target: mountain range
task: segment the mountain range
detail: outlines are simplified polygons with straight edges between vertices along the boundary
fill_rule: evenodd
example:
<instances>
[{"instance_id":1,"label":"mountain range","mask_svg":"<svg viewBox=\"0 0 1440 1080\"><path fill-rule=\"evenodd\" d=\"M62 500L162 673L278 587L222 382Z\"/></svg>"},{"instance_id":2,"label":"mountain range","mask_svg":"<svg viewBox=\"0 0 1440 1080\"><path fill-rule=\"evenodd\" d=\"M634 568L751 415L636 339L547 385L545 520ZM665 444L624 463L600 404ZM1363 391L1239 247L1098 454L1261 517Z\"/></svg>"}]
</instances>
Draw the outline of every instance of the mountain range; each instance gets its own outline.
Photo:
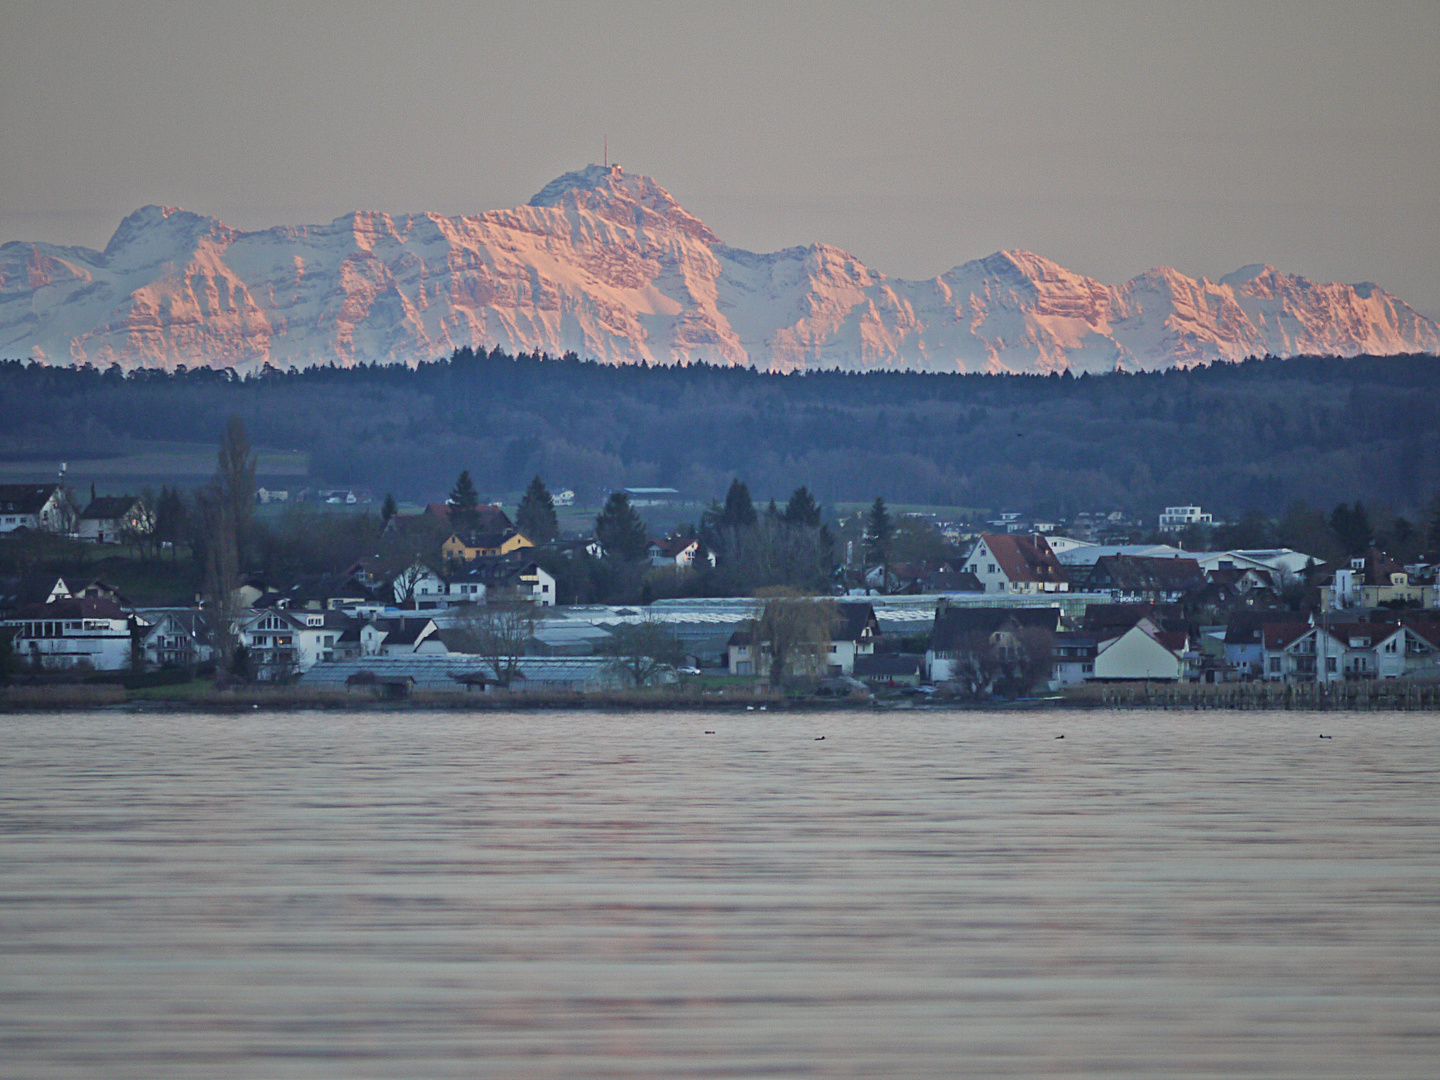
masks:
<instances>
[{"instance_id":1,"label":"mountain range","mask_svg":"<svg viewBox=\"0 0 1440 1080\"><path fill-rule=\"evenodd\" d=\"M409 363L437 358L462 346L579 355L610 363L718 363L787 372L810 369L1039 372L1154 370L1259 356L1440 353L1440 327L1376 284L1325 284L1256 264L1212 281L1157 267L1117 287L1084 277L1027 250L1002 251L920 282L890 278L833 245L814 244L761 255L729 246L649 177L593 165L552 180L526 206L459 217L352 212L328 224L241 232L216 219L172 207L146 206L125 218L103 251L26 242L0 244L0 357L139 368L230 367L241 371L316 364Z\"/></svg>"}]
</instances>

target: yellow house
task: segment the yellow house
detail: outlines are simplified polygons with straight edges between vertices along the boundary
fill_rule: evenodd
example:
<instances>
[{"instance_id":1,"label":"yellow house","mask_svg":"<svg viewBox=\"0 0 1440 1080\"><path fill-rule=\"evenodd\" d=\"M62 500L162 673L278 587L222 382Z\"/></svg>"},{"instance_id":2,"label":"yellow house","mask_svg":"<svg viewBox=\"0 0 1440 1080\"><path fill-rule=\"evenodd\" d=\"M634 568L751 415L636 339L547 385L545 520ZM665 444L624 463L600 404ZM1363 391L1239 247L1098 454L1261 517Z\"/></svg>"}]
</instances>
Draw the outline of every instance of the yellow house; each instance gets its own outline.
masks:
<instances>
[{"instance_id":1,"label":"yellow house","mask_svg":"<svg viewBox=\"0 0 1440 1080\"><path fill-rule=\"evenodd\" d=\"M454 533L442 545L442 552L445 558L468 562L480 557L505 555L524 548L534 547L533 543L516 530L511 529L501 532L473 532L464 534Z\"/></svg>"}]
</instances>

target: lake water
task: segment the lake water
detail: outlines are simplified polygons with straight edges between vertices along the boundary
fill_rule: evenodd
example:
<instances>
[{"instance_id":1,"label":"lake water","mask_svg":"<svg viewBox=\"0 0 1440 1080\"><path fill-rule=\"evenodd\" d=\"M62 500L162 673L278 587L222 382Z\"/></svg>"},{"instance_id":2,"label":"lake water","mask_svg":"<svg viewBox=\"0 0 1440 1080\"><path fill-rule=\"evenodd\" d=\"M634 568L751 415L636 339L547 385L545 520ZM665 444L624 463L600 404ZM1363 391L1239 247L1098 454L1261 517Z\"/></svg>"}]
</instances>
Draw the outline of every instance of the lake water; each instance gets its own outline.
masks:
<instances>
[{"instance_id":1,"label":"lake water","mask_svg":"<svg viewBox=\"0 0 1440 1080\"><path fill-rule=\"evenodd\" d=\"M1440 715L1149 712L1092 714L426 714L85 715L0 717L0 1076L140 1078L541 1077L1440 1077Z\"/></svg>"}]
</instances>

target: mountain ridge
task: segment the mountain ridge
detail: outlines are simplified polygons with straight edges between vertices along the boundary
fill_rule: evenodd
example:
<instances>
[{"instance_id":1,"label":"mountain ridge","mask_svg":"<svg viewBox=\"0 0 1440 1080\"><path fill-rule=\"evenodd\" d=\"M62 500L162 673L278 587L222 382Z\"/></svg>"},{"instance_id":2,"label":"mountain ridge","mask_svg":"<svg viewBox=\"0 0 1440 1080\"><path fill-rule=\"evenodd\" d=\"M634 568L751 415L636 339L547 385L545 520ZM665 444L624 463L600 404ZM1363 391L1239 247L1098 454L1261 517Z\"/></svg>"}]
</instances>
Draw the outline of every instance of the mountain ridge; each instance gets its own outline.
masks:
<instances>
[{"instance_id":1,"label":"mountain ridge","mask_svg":"<svg viewBox=\"0 0 1440 1080\"><path fill-rule=\"evenodd\" d=\"M1156 266L1119 285L1104 284L1023 249L1002 250L922 281L891 278L838 247L818 242L761 254L730 247L650 177L595 164L552 179L524 206L459 216L352 211L325 225L281 225L248 233L180 207L145 206L124 217L103 251L18 241L0 245L0 354L59 363L116 363L125 368L308 366L313 364L414 363L464 346L579 354L610 363L721 363L790 371L818 368L1020 372L1154 370L1266 355L1440 353L1440 327L1376 284L1317 283L1266 264L1249 265L1212 281Z\"/></svg>"}]
</instances>

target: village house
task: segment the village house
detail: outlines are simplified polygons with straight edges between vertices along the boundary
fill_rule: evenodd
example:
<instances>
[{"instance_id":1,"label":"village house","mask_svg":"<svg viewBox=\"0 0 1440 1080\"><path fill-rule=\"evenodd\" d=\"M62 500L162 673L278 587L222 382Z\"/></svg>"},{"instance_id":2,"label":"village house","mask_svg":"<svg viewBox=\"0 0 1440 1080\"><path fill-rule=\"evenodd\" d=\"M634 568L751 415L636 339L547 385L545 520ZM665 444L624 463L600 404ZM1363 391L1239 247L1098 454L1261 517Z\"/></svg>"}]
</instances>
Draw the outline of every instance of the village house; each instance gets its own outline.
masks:
<instances>
[{"instance_id":1,"label":"village house","mask_svg":"<svg viewBox=\"0 0 1440 1080\"><path fill-rule=\"evenodd\" d=\"M1143 618L1128 630L1116 637L1100 642L1097 647L1092 678L1096 680L1120 681L1124 680L1177 681L1185 679L1189 673L1189 635L1184 632L1163 630L1149 618Z\"/></svg>"},{"instance_id":2,"label":"village house","mask_svg":"<svg viewBox=\"0 0 1440 1080\"><path fill-rule=\"evenodd\" d=\"M863 681L873 688L911 688L920 686L924 672L924 657L920 655L900 654L864 655L855 659L853 676Z\"/></svg>"},{"instance_id":3,"label":"village house","mask_svg":"<svg viewBox=\"0 0 1440 1080\"><path fill-rule=\"evenodd\" d=\"M11 634L12 649L16 659L43 670L63 670L74 669L104 671L124 670L132 665L132 627L138 633L140 624L112 599L64 596L47 603L27 606L0 622L0 630Z\"/></svg>"},{"instance_id":4,"label":"village house","mask_svg":"<svg viewBox=\"0 0 1440 1080\"><path fill-rule=\"evenodd\" d=\"M143 630L142 649L146 665L151 668L188 668L214 660L214 646L208 618L205 612L195 609L180 608L172 609L147 610L141 614L148 624Z\"/></svg>"},{"instance_id":5,"label":"village house","mask_svg":"<svg viewBox=\"0 0 1440 1080\"><path fill-rule=\"evenodd\" d=\"M426 617L401 617L397 618L378 618L364 623L359 630L360 652L361 657L444 654L448 651L438 634L438 627L433 619Z\"/></svg>"},{"instance_id":6,"label":"village house","mask_svg":"<svg viewBox=\"0 0 1440 1080\"><path fill-rule=\"evenodd\" d=\"M1095 635L1079 631L1062 631L1053 634L1051 689L1059 689L1080 684L1094 677L1094 664L1099 642Z\"/></svg>"},{"instance_id":7,"label":"village house","mask_svg":"<svg viewBox=\"0 0 1440 1080\"><path fill-rule=\"evenodd\" d=\"M79 516L76 530L79 539L104 544L116 544L132 541L149 535L154 529L154 516L142 499L136 496L123 495L93 498Z\"/></svg>"},{"instance_id":8,"label":"village house","mask_svg":"<svg viewBox=\"0 0 1440 1080\"><path fill-rule=\"evenodd\" d=\"M925 660L926 671L931 682L947 682L955 678L959 665L976 649L993 648L1009 652L1019 648L1022 635L1027 631L1039 631L1052 636L1059 631L1061 613L1059 607L1019 608L954 606L942 598L937 606Z\"/></svg>"},{"instance_id":9,"label":"village house","mask_svg":"<svg viewBox=\"0 0 1440 1080\"><path fill-rule=\"evenodd\" d=\"M1196 559L1175 557L1171 558L1120 554L1100 557L1094 564L1085 578L1085 591L1109 595L1113 602L1175 603L1203 590L1208 582Z\"/></svg>"},{"instance_id":10,"label":"village house","mask_svg":"<svg viewBox=\"0 0 1440 1080\"><path fill-rule=\"evenodd\" d=\"M694 537L678 536L651 540L646 552L653 567L674 566L687 569L693 567L701 548L699 539ZM706 557L710 566L715 566L715 555L707 550Z\"/></svg>"},{"instance_id":11,"label":"village house","mask_svg":"<svg viewBox=\"0 0 1440 1080\"><path fill-rule=\"evenodd\" d=\"M1007 593L1030 594L1069 591L1069 577L1044 536L1039 534L1020 535L986 533L981 535L965 561L965 568L978 579L986 593Z\"/></svg>"},{"instance_id":12,"label":"village house","mask_svg":"<svg viewBox=\"0 0 1440 1080\"><path fill-rule=\"evenodd\" d=\"M504 599L526 599L542 607L554 607L556 600L556 583L554 577L534 562L526 562L517 555L480 557L458 566L453 563L451 572L443 574L423 564L416 564L401 572L392 582L392 593L397 604L422 609L438 609L466 603L481 603Z\"/></svg>"},{"instance_id":13,"label":"village house","mask_svg":"<svg viewBox=\"0 0 1440 1080\"><path fill-rule=\"evenodd\" d=\"M1272 681L1307 682L1330 682L1440 675L1440 623L1398 623L1324 622L1318 625L1298 622L1267 623L1263 628L1265 678Z\"/></svg>"},{"instance_id":14,"label":"village house","mask_svg":"<svg viewBox=\"0 0 1440 1080\"><path fill-rule=\"evenodd\" d=\"M74 508L63 486L59 484L29 485L25 484L2 484L0 488L0 534L22 530L62 533L70 531L75 517Z\"/></svg>"},{"instance_id":15,"label":"village house","mask_svg":"<svg viewBox=\"0 0 1440 1080\"><path fill-rule=\"evenodd\" d=\"M872 605L867 602L843 601L835 604L840 620L825 651L825 668L828 675L853 675L857 658L873 655L881 630ZM731 675L747 675L770 676L771 643L763 640L755 642L750 627L742 626L732 634L727 644L726 659Z\"/></svg>"},{"instance_id":16,"label":"village house","mask_svg":"<svg viewBox=\"0 0 1440 1080\"><path fill-rule=\"evenodd\" d=\"M286 610L281 607L243 613L233 626L238 644L246 649L252 676L260 681L283 680L305 671L317 663L336 659L337 642L353 621L347 616L335 611Z\"/></svg>"},{"instance_id":17,"label":"village house","mask_svg":"<svg viewBox=\"0 0 1440 1080\"><path fill-rule=\"evenodd\" d=\"M1372 547L1363 555L1351 559L1348 566L1334 570L1329 583L1320 588L1321 609L1329 611L1362 608L1370 609L1386 607L1433 608L1437 606L1437 586L1412 582L1407 569L1378 549Z\"/></svg>"}]
</instances>

